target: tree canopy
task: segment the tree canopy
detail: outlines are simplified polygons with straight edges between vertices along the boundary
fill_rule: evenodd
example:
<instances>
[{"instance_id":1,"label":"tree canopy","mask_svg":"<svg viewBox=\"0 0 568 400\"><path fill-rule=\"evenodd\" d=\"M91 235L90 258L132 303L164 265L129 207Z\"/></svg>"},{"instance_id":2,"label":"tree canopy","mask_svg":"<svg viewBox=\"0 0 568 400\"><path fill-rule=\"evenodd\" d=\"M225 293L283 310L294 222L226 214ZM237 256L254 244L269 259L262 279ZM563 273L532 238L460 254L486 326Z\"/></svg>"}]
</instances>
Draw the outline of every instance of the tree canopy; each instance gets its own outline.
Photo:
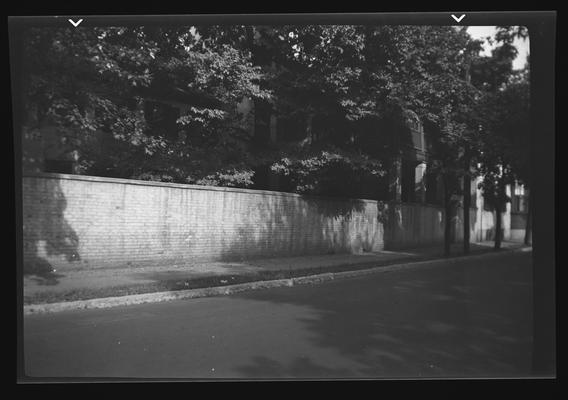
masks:
<instances>
[{"instance_id":1,"label":"tree canopy","mask_svg":"<svg viewBox=\"0 0 568 400\"><path fill-rule=\"evenodd\" d=\"M24 33L25 102L29 116L25 128L30 133L48 124L57 126L65 140L79 151L80 173L203 184L252 187L257 166L267 165L273 173L286 178L288 190L303 193L373 195L359 188L375 186L386 173L388 158L396 149L387 139L394 122L402 120L405 109L415 112L436 142L440 171L461 171L460 150L466 142L479 155L483 149L497 148L490 140L502 140L518 144L506 155L521 177L527 161L520 156L522 144L513 140L526 126L523 121L528 93L524 78L512 72L511 61L516 52L511 40L527 33L524 29L500 28L495 40L500 44L490 57L480 57L481 41L472 39L464 28L435 26L309 25L255 26L233 26L50 28L33 28ZM264 108L279 118L278 141L259 145L249 127L257 123L239 109L244 99L252 102L259 115ZM171 131L155 128L144 115L144 99L164 100L185 105ZM100 144L101 132L105 133L106 146Z\"/></svg>"},{"instance_id":2,"label":"tree canopy","mask_svg":"<svg viewBox=\"0 0 568 400\"><path fill-rule=\"evenodd\" d=\"M33 118L27 121L26 129L35 130L46 124L56 125L66 139L81 150L81 165L84 170L126 177L144 176L155 171L164 171L165 175L158 178L191 181L239 164L242 150L232 145L244 132L236 111L237 103L243 98L267 98L271 93L259 88L260 68L252 65L250 54L230 46L200 40L194 28L117 27L113 28L94 28L77 30L41 28L28 31L25 36L24 63L26 70L25 104ZM143 100L154 97L187 103L189 107L184 115L179 116L174 134L163 132L151 132L140 106ZM94 138L96 131L111 132L114 142L100 150Z\"/></svg>"}]
</instances>

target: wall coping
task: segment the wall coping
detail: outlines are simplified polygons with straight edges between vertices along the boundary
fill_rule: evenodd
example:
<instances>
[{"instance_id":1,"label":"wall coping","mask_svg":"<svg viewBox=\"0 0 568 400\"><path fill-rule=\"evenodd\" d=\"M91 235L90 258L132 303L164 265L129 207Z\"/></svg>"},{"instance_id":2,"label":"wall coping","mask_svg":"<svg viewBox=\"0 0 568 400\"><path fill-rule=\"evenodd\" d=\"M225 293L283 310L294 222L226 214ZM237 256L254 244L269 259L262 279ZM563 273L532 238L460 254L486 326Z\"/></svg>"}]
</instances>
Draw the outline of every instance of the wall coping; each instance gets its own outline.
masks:
<instances>
[{"instance_id":1,"label":"wall coping","mask_svg":"<svg viewBox=\"0 0 568 400\"><path fill-rule=\"evenodd\" d=\"M392 205L405 206L418 206L423 207L434 208L439 210L443 210L445 206L441 205L438 205L429 203L409 202L391 201L386 202ZM478 207L474 206L470 206L470 211L474 211L478 210ZM457 206L458 209L462 209L464 207L460 206Z\"/></svg>"},{"instance_id":2,"label":"wall coping","mask_svg":"<svg viewBox=\"0 0 568 400\"><path fill-rule=\"evenodd\" d=\"M22 175L23 178L33 178L56 179L72 180L92 182L125 184L132 185L161 187L223 192L230 192L260 195L267 195L281 197L324 199L334 201L355 201L376 204L381 200L347 198L290 193L284 192L227 187L173 183L120 178L104 177L85 175L68 174L37 172L29 172ZM391 205L397 205L418 206L439 209L443 209L443 206L426 203L410 202L399 202L391 200L382 202ZM477 207L473 206L470 210L477 210ZM463 208L459 205L458 208Z\"/></svg>"},{"instance_id":3,"label":"wall coping","mask_svg":"<svg viewBox=\"0 0 568 400\"><path fill-rule=\"evenodd\" d=\"M353 201L377 204L379 200L347 198L301 194L263 190L248 189L231 187L224 187L201 185L186 184L163 182L118 178L92 176L86 175L65 174L55 173L28 173L23 174L22 178L33 178L56 179L83 181L89 182L112 183L131 185L148 186L208 191L241 193L259 195L267 195L279 197L308 198L319 199L323 199L335 201Z\"/></svg>"}]
</instances>

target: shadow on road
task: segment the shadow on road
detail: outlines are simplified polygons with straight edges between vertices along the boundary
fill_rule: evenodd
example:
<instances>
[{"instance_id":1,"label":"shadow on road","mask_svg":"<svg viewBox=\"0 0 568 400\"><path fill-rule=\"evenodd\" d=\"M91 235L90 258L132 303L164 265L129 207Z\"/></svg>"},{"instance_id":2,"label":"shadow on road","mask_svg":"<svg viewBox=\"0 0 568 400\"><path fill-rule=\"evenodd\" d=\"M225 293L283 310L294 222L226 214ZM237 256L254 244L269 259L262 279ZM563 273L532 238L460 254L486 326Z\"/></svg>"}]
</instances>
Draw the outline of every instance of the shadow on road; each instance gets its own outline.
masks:
<instances>
[{"instance_id":1,"label":"shadow on road","mask_svg":"<svg viewBox=\"0 0 568 400\"><path fill-rule=\"evenodd\" d=\"M299 357L287 365L263 356L255 356L251 365L242 367L240 371L246 375L254 377L263 376L267 376L275 378L288 378L292 377L313 378L334 378L340 376L350 376L350 370L343 368L337 368L315 364L309 357Z\"/></svg>"},{"instance_id":2,"label":"shadow on road","mask_svg":"<svg viewBox=\"0 0 568 400\"><path fill-rule=\"evenodd\" d=\"M333 365L319 366L310 360L296 360L290 365L284 365L265 357L254 357L251 364L241 366L239 370L247 376L277 377L281 376L346 377L352 376L385 377L501 377L530 375L532 336L532 308L531 259L529 255L519 253L490 258L481 264L477 261L464 261L458 265L417 271L401 271L382 274L367 278L339 281L321 285L245 293L237 297L252 300L308 306L316 311L317 318L299 319L313 335L311 339L315 346L334 350L340 355L356 361L359 366L356 370L335 369Z\"/></svg>"}]
</instances>

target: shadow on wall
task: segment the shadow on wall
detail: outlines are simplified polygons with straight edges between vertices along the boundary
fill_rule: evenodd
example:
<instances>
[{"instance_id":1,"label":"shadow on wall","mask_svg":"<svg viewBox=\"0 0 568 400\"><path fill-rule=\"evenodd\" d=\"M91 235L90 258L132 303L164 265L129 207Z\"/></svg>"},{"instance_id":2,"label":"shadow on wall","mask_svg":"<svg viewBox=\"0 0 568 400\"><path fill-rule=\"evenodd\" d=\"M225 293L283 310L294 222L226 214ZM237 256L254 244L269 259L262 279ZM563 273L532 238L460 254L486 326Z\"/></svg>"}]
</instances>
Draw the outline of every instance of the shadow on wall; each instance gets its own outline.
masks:
<instances>
[{"instance_id":1,"label":"shadow on wall","mask_svg":"<svg viewBox=\"0 0 568 400\"><path fill-rule=\"evenodd\" d=\"M316 217L312 219L309 223L311 227L310 231L315 237L316 243L323 243L319 247L318 252L323 253L350 252L354 253L369 252L373 250L373 235L369 234L370 222L374 222L365 219L366 206L366 202L360 199L302 196L301 199Z\"/></svg>"},{"instance_id":2,"label":"shadow on wall","mask_svg":"<svg viewBox=\"0 0 568 400\"><path fill-rule=\"evenodd\" d=\"M385 228L384 242L386 250L398 250L438 244L443 245L443 234L445 221L445 217L443 209L436 207L432 207L421 204L409 203L389 202L382 211L385 219Z\"/></svg>"},{"instance_id":3,"label":"shadow on wall","mask_svg":"<svg viewBox=\"0 0 568 400\"><path fill-rule=\"evenodd\" d=\"M363 250L371 248L370 240L365 233L366 226L360 222L362 228L361 232L355 232L350 226L356 220L363 220L362 215L365 211L366 205L364 201L355 199L339 199L311 196L292 197L288 196L258 195L262 197L248 213L242 210L233 210L242 220L235 223L237 229L224 235L221 256L222 261L232 261L268 257L294 256L314 254L328 254L352 251L352 243L359 241Z\"/></svg>"},{"instance_id":4,"label":"shadow on wall","mask_svg":"<svg viewBox=\"0 0 568 400\"><path fill-rule=\"evenodd\" d=\"M57 277L53 263L59 256L69 262L81 261L78 251L79 237L64 217L64 212L67 206L67 201L61 187L58 179L42 179L40 180L31 180L31 182L38 182L42 187L24 185L24 195L23 213L24 223L23 228L24 240L23 275L36 275L43 279L44 284L57 284Z\"/></svg>"},{"instance_id":5,"label":"shadow on wall","mask_svg":"<svg viewBox=\"0 0 568 400\"><path fill-rule=\"evenodd\" d=\"M385 233L384 238L386 250L396 250L416 247L437 245L444 246L445 214L443 208L421 204L407 203L396 203L392 202L379 209L379 214L384 216ZM461 209L454 209L451 218L450 242L454 243L463 241L463 217ZM475 209L470 209L470 241L478 241L479 232L476 232L477 216Z\"/></svg>"}]
</instances>

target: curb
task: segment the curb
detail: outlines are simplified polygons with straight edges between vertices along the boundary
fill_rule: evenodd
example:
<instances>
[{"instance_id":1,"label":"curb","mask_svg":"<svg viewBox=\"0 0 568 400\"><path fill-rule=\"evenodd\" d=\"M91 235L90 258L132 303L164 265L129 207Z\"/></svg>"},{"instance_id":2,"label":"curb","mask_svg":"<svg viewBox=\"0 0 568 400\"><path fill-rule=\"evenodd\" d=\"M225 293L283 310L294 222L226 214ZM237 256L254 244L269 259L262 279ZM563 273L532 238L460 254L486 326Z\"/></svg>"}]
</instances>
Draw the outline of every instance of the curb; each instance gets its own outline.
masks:
<instances>
[{"instance_id":1,"label":"curb","mask_svg":"<svg viewBox=\"0 0 568 400\"><path fill-rule=\"evenodd\" d=\"M356 270L331 273L325 273L278 280L256 281L224 286L162 292L149 293L64 302L29 305L23 307L24 315L32 315L74 310L97 309L148 303L153 303L177 300L227 295L245 291L281 287L291 287L297 285L322 283L338 279L357 277L376 273L427 267L442 260L452 262L466 258L473 259L502 255L503 253L492 253L473 254L466 256L459 256L402 263ZM507 252L524 252L531 251L531 246L515 249L507 250Z\"/></svg>"}]
</instances>

